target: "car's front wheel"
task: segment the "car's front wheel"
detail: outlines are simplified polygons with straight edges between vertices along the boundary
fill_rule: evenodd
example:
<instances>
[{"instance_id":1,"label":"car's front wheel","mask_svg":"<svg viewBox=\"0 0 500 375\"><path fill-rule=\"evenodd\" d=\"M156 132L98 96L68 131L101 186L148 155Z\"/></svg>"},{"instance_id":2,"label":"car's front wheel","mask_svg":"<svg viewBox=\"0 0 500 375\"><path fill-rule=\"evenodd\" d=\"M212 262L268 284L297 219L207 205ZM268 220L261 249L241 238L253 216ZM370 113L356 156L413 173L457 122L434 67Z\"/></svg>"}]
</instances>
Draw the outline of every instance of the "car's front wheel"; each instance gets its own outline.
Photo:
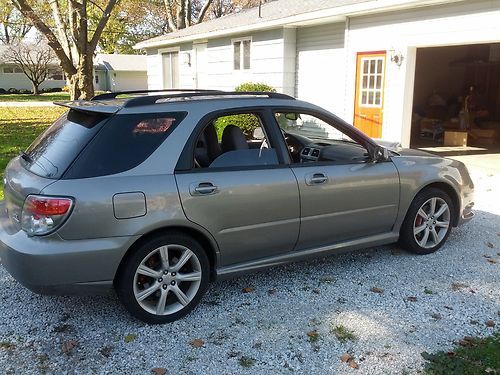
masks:
<instances>
[{"instance_id":1,"label":"car's front wheel","mask_svg":"<svg viewBox=\"0 0 500 375\"><path fill-rule=\"evenodd\" d=\"M168 234L153 238L140 245L125 261L120 270L115 284L118 296L126 308L133 316L147 323L160 324L174 321L181 318L191 311L198 303L208 286L209 280L209 262L205 251L197 241L181 233Z\"/></svg>"},{"instance_id":2,"label":"car's front wheel","mask_svg":"<svg viewBox=\"0 0 500 375\"><path fill-rule=\"evenodd\" d=\"M400 242L402 246L415 253L420 254L428 254L437 251L445 242L450 232L452 225L453 202L447 193L441 190L434 188L430 188L423 191L417 195L410 206L400 231Z\"/></svg>"}]
</instances>

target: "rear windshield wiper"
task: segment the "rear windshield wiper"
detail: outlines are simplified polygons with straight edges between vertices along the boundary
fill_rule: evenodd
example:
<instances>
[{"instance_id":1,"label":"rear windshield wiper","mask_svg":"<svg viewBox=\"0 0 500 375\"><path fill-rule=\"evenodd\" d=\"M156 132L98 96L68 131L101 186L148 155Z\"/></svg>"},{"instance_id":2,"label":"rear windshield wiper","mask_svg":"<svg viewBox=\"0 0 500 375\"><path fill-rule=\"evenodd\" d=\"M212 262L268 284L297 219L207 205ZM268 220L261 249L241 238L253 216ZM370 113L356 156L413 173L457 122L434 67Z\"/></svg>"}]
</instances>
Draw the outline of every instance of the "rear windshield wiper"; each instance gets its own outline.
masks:
<instances>
[{"instance_id":1,"label":"rear windshield wiper","mask_svg":"<svg viewBox=\"0 0 500 375\"><path fill-rule=\"evenodd\" d=\"M25 152L23 152L25 151L21 152L20 156L27 162L31 164L33 163L33 161L32 157Z\"/></svg>"}]
</instances>

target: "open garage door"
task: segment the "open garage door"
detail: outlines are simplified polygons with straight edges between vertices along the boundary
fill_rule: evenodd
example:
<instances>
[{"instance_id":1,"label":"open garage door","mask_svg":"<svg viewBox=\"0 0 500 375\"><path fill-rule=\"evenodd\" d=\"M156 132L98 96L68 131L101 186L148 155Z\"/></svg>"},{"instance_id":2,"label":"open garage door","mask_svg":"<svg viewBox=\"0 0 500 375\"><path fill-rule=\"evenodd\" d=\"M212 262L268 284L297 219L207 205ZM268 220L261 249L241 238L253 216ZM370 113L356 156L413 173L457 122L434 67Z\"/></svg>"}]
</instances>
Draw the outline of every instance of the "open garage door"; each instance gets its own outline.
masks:
<instances>
[{"instance_id":1,"label":"open garage door","mask_svg":"<svg viewBox=\"0 0 500 375\"><path fill-rule=\"evenodd\" d=\"M421 148L444 147L467 150L482 149L486 151L500 151L500 43L424 48L417 49L411 135L411 148Z\"/></svg>"}]
</instances>

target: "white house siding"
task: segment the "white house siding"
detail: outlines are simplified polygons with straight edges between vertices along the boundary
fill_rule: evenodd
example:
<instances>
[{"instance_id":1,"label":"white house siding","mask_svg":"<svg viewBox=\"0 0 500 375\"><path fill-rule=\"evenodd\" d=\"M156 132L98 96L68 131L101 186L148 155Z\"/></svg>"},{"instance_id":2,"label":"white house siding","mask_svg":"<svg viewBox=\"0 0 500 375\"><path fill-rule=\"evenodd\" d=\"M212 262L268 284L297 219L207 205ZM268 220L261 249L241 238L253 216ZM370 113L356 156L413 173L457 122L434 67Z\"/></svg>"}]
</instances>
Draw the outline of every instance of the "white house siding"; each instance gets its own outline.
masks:
<instances>
[{"instance_id":1,"label":"white house siding","mask_svg":"<svg viewBox=\"0 0 500 375\"><path fill-rule=\"evenodd\" d=\"M148 89L147 78L147 73L139 71L117 71L115 72L111 71L107 73L111 76L111 85L109 89L112 91L119 91Z\"/></svg>"},{"instance_id":2,"label":"white house siding","mask_svg":"<svg viewBox=\"0 0 500 375\"><path fill-rule=\"evenodd\" d=\"M500 42L500 1L486 0L477 1L467 1L442 5L361 17L351 18L347 39L347 71L346 98L347 102L346 117L352 122L354 111L356 56L357 52L386 50L387 54L384 114L382 139L401 141L404 147L409 145L416 53L416 47L427 47L496 42ZM390 61L392 50L403 54L403 61L400 67Z\"/></svg>"},{"instance_id":3,"label":"white house siding","mask_svg":"<svg viewBox=\"0 0 500 375\"><path fill-rule=\"evenodd\" d=\"M32 90L32 84L30 80L22 73L4 73L2 64L0 66L0 88L7 90L11 88L17 89L21 89ZM40 85L40 89L57 88L63 88L66 84L66 80L47 80Z\"/></svg>"},{"instance_id":4,"label":"white house siding","mask_svg":"<svg viewBox=\"0 0 500 375\"><path fill-rule=\"evenodd\" d=\"M298 98L312 102L325 108L342 117L344 113L345 64L346 59L344 46L345 22L308 27L302 27L297 30L297 65L296 94Z\"/></svg>"}]
</instances>

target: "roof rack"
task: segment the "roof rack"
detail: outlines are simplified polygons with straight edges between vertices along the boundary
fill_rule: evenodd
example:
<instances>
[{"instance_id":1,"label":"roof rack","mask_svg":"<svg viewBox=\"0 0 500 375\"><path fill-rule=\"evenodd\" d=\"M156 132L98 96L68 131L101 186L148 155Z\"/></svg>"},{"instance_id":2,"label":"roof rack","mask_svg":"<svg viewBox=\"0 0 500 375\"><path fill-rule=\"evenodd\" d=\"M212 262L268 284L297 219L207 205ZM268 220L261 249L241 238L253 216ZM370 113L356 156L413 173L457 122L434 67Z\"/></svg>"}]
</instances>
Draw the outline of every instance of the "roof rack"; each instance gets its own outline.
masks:
<instances>
[{"instance_id":1,"label":"roof rack","mask_svg":"<svg viewBox=\"0 0 500 375\"><path fill-rule=\"evenodd\" d=\"M122 95L140 94L157 93L165 92L184 93L188 94L189 93L218 93L223 92L218 90L200 89L159 89L155 90L142 90L122 91L114 92L99 94L91 98L92 101L98 100L102 100L115 99L117 96Z\"/></svg>"},{"instance_id":2,"label":"roof rack","mask_svg":"<svg viewBox=\"0 0 500 375\"><path fill-rule=\"evenodd\" d=\"M205 91L196 91L177 93L162 95L151 95L132 98L126 101L123 107L127 108L153 104L162 99L179 98L208 97L222 97L229 96L233 97L235 96L248 97L263 96L274 99L281 99L296 100L291 96L284 94L272 92L231 92L211 90L207 90Z\"/></svg>"}]
</instances>

